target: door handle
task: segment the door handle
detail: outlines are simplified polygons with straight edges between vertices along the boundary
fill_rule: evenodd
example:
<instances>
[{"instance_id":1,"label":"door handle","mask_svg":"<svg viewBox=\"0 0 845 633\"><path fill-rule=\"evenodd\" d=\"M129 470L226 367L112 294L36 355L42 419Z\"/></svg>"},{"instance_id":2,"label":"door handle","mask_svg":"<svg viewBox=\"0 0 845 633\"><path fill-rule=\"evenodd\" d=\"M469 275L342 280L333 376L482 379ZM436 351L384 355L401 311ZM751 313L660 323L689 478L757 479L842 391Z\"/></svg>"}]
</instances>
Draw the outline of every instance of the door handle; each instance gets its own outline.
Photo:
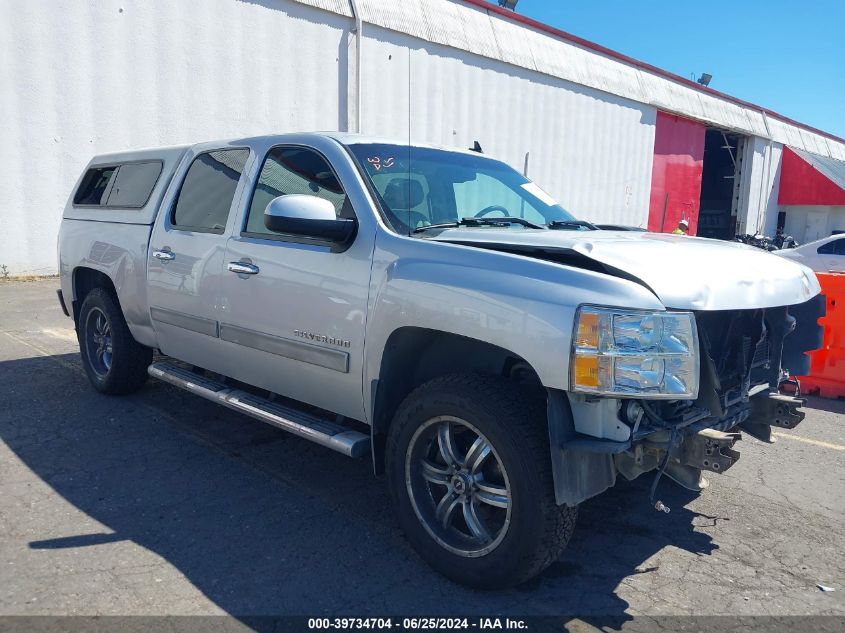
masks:
<instances>
[{"instance_id":1,"label":"door handle","mask_svg":"<svg viewBox=\"0 0 845 633\"><path fill-rule=\"evenodd\" d=\"M170 261L175 259L175 253L169 250L155 250L152 252L152 256L157 259L164 261Z\"/></svg>"},{"instance_id":2,"label":"door handle","mask_svg":"<svg viewBox=\"0 0 845 633\"><path fill-rule=\"evenodd\" d=\"M235 273L240 274L253 275L259 273L259 268L253 264L242 262L230 262L227 267L229 271Z\"/></svg>"}]
</instances>

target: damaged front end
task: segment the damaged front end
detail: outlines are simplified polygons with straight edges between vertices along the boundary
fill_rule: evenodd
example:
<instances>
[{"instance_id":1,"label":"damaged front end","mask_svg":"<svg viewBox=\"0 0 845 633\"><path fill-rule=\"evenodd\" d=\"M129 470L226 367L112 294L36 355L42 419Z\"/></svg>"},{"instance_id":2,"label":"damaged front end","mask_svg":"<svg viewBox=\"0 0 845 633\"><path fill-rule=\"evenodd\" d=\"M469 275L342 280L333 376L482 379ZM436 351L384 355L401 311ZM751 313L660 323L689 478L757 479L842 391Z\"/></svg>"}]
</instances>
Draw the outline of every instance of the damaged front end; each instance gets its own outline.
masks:
<instances>
[{"instance_id":1,"label":"damaged front end","mask_svg":"<svg viewBox=\"0 0 845 633\"><path fill-rule=\"evenodd\" d=\"M548 407L557 503L574 505L614 485L617 473L631 480L649 471L658 471L652 489L652 502L658 510L669 510L653 497L659 479L664 474L688 489L700 490L708 486L702 471L721 473L733 466L741 456L735 446L744 432L764 442L772 442L772 427L793 428L804 418L799 388L792 375L807 375L810 361L806 353L822 346L822 328L817 321L825 312L824 296L819 295L802 304L762 309L726 311L701 311L695 313L700 355L700 380L697 400L657 400L610 398L550 391ZM601 438L577 431L587 428L607 430L611 426L612 432L603 431Z\"/></svg>"}]
</instances>

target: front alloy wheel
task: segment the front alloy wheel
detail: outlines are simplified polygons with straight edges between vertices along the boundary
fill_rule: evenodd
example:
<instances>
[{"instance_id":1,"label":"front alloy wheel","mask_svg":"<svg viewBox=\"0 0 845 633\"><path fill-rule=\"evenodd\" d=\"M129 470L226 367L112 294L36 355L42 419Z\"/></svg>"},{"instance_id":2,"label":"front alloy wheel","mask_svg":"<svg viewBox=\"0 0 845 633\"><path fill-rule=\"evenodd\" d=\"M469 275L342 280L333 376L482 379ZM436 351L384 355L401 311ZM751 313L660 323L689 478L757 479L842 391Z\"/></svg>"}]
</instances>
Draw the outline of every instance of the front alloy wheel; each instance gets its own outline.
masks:
<instances>
[{"instance_id":1,"label":"front alloy wheel","mask_svg":"<svg viewBox=\"0 0 845 633\"><path fill-rule=\"evenodd\" d=\"M438 416L427 421L416 431L408 446L405 465L407 490L417 516L432 538L447 550L459 555L469 557L481 556L490 552L502 542L510 523L510 488L506 471L487 438L476 428L466 421L450 416Z\"/></svg>"},{"instance_id":2,"label":"front alloy wheel","mask_svg":"<svg viewBox=\"0 0 845 633\"><path fill-rule=\"evenodd\" d=\"M498 376L474 374L455 374L438 377L416 388L399 407L388 430L385 452L387 483L400 526L417 553L437 571L458 582L476 587L499 588L521 583L540 572L560 555L571 535L578 509L556 505L543 394Z\"/></svg>"}]
</instances>

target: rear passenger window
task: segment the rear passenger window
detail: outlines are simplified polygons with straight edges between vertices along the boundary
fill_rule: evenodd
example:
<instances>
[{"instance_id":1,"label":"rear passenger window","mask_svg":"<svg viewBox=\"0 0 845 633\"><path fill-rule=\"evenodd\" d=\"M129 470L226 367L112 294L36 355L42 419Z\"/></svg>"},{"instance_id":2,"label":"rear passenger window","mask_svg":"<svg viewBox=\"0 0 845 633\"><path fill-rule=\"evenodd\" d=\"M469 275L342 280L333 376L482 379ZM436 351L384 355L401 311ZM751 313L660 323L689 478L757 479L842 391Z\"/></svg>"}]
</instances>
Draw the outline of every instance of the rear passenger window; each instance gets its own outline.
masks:
<instances>
[{"instance_id":1,"label":"rear passenger window","mask_svg":"<svg viewBox=\"0 0 845 633\"><path fill-rule=\"evenodd\" d=\"M299 147L278 147L270 150L263 165L251 200L246 227L244 233L261 236L266 235L278 235L265 227L263 214L270 201L279 196L290 194L306 194L326 199L332 203L338 217L353 218L354 214L340 183L331 167L321 155L310 149Z\"/></svg>"},{"instance_id":2,"label":"rear passenger window","mask_svg":"<svg viewBox=\"0 0 845 633\"><path fill-rule=\"evenodd\" d=\"M125 163L103 167L92 168L87 171L74 197L74 205L140 208L146 204L162 170L162 161L152 161Z\"/></svg>"},{"instance_id":3,"label":"rear passenger window","mask_svg":"<svg viewBox=\"0 0 845 633\"><path fill-rule=\"evenodd\" d=\"M73 205L102 205L105 201L105 195L109 190L109 186L114 175L117 170L117 166L92 168L87 171L74 197Z\"/></svg>"},{"instance_id":4,"label":"rear passenger window","mask_svg":"<svg viewBox=\"0 0 845 633\"><path fill-rule=\"evenodd\" d=\"M227 149L208 152L198 155L193 161L187 172L172 212L171 223L181 229L223 233L235 192L249 154L249 149Z\"/></svg>"}]
</instances>

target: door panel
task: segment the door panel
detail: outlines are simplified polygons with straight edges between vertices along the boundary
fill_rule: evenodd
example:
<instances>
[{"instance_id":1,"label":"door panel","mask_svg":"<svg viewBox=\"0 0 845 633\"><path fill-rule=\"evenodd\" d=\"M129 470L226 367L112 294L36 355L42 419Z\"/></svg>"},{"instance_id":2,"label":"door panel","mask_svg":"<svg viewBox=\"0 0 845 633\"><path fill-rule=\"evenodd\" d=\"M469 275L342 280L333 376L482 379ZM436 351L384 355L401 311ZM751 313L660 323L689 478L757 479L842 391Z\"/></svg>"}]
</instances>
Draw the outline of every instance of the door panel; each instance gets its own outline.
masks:
<instances>
[{"instance_id":1,"label":"door panel","mask_svg":"<svg viewBox=\"0 0 845 633\"><path fill-rule=\"evenodd\" d=\"M261 272L248 278L230 272L223 280L221 294L221 339L229 345L231 367L227 373L240 380L329 410L362 419L361 365L369 273L369 254L354 246L344 253L332 253L329 248L285 242L264 241L247 237L236 237L229 242L226 261L250 260Z\"/></svg>"},{"instance_id":2,"label":"door panel","mask_svg":"<svg viewBox=\"0 0 845 633\"><path fill-rule=\"evenodd\" d=\"M845 255L826 255L821 257L825 269L819 272L827 272L840 273L845 272Z\"/></svg>"},{"instance_id":3,"label":"door panel","mask_svg":"<svg viewBox=\"0 0 845 633\"><path fill-rule=\"evenodd\" d=\"M227 263L249 263L259 271L249 275L226 271L221 286L220 336L227 353L227 375L254 385L355 419L364 419L361 374L373 233L359 231L353 243L340 253L337 247L273 233L263 227L263 211L268 201L281 194L308 193L331 200L339 216L355 217L349 200L335 171L319 153L300 147L290 151L273 150L261 167L253 190L243 206L246 214L240 223L244 231L229 239L225 259Z\"/></svg>"},{"instance_id":4,"label":"door panel","mask_svg":"<svg viewBox=\"0 0 845 633\"><path fill-rule=\"evenodd\" d=\"M218 320L220 283L225 267L226 225L237 195L249 150L224 148L197 153L192 160L173 202L161 211L152 234L148 262L149 299L152 323L156 333L159 346L164 353L179 359L214 370L221 366Z\"/></svg>"}]
</instances>

